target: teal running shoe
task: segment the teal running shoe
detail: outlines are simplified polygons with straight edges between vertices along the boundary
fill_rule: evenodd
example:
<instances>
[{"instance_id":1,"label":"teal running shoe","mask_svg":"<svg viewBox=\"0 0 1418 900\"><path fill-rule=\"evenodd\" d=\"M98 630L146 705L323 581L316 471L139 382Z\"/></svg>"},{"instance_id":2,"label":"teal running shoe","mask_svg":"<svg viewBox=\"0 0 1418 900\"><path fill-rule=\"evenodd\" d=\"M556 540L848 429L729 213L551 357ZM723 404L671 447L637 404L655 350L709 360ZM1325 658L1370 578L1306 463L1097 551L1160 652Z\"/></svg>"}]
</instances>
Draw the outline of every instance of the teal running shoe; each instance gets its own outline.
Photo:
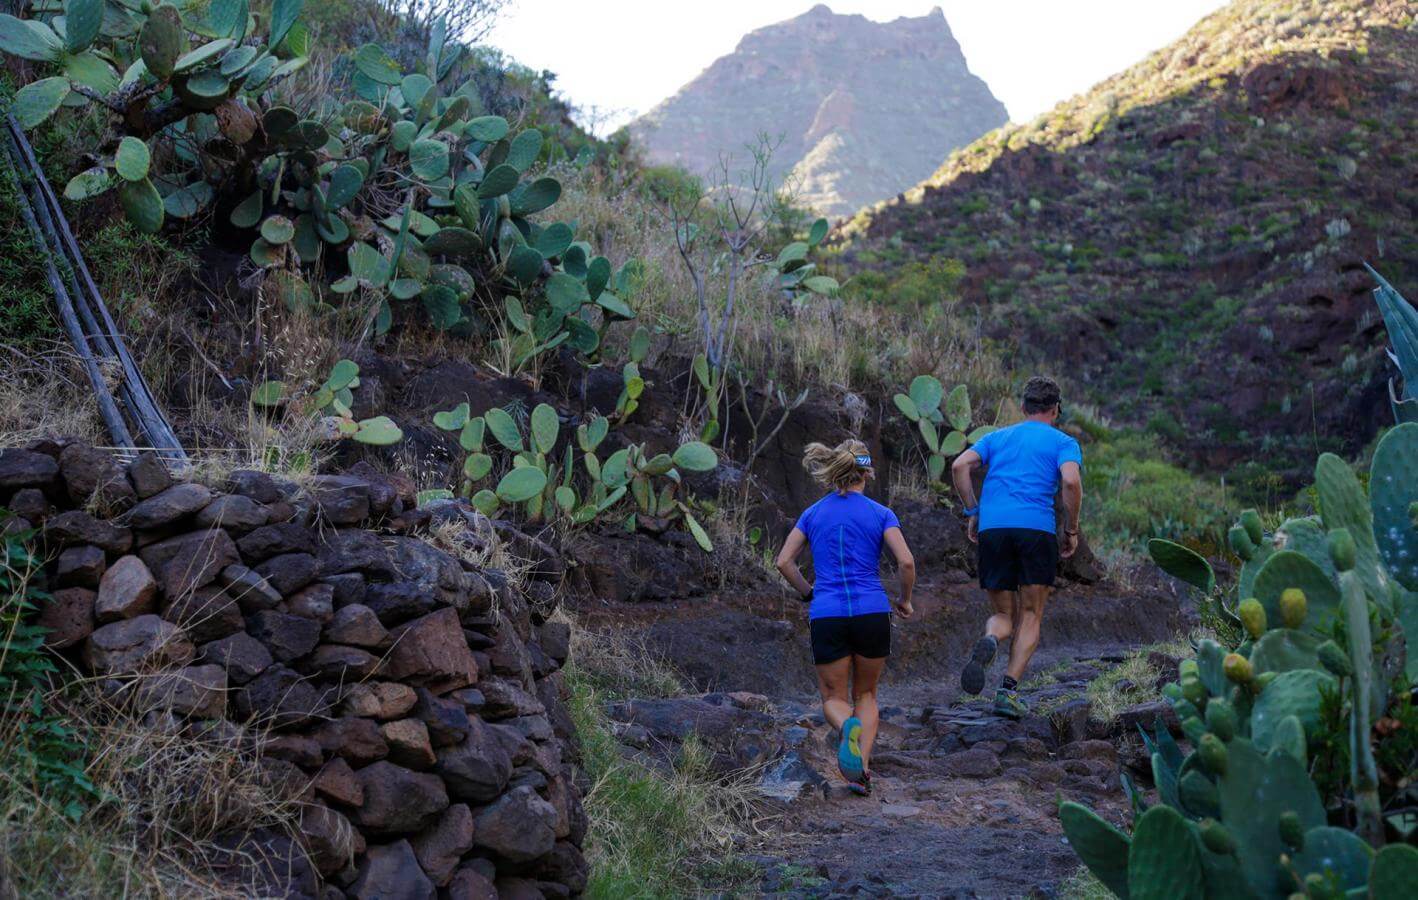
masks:
<instances>
[{"instance_id":1,"label":"teal running shoe","mask_svg":"<svg viewBox=\"0 0 1418 900\"><path fill-rule=\"evenodd\" d=\"M1017 720L1028 714L1029 709L1018 697L1015 691L1009 690L1002 687L997 690L993 707L993 711L998 715Z\"/></svg>"},{"instance_id":2,"label":"teal running shoe","mask_svg":"<svg viewBox=\"0 0 1418 900\"><path fill-rule=\"evenodd\" d=\"M864 768L859 743L863 723L854 715L845 721L842 728L838 752L839 771L847 781L862 784L864 775Z\"/></svg>"}]
</instances>

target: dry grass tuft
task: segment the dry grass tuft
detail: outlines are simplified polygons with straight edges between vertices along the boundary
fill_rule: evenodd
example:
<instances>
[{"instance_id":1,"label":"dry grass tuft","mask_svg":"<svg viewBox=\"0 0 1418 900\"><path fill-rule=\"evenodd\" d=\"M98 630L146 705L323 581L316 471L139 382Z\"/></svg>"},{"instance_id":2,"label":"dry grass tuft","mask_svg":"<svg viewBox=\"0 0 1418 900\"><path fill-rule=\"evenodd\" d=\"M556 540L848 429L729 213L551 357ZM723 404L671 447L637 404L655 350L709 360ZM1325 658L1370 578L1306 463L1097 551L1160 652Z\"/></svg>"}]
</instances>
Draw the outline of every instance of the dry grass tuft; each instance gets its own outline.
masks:
<instances>
[{"instance_id":1,"label":"dry grass tuft","mask_svg":"<svg viewBox=\"0 0 1418 900\"><path fill-rule=\"evenodd\" d=\"M1091 718L1104 723L1113 723L1124 709L1137 704L1154 701L1161 697L1156 683L1162 671L1148 660L1150 655L1155 652L1178 658L1187 658L1193 654L1192 642L1208 635L1204 630L1191 635L1179 635L1169 640L1142 647L1132 652L1120 663L1109 668L1088 684L1086 696L1091 706Z\"/></svg>"},{"instance_id":2,"label":"dry grass tuft","mask_svg":"<svg viewBox=\"0 0 1418 900\"><path fill-rule=\"evenodd\" d=\"M633 698L662 698L682 695L687 688L684 681L663 655L652 650L638 637L615 630L590 631L572 621L571 654L577 677L598 694L610 699Z\"/></svg>"},{"instance_id":3,"label":"dry grass tuft","mask_svg":"<svg viewBox=\"0 0 1418 900\"><path fill-rule=\"evenodd\" d=\"M73 436L97 445L107 445L108 438L102 427L93 393L79 359L66 342L56 342L43 352L0 345L0 446L16 446L41 437Z\"/></svg>"},{"instance_id":4,"label":"dry grass tuft","mask_svg":"<svg viewBox=\"0 0 1418 900\"><path fill-rule=\"evenodd\" d=\"M142 715L134 700L107 694L96 682L85 682L48 697L46 707L87 737L90 758L85 769L101 799L76 820L67 816L34 789L33 772L24 771L25 756L13 752L24 726L14 717L0 724L0 788L0 884L7 883L21 897L249 897L259 895L258 887L227 870L218 872L211 850L218 835L267 827L294 837L300 803L283 796L257 761L265 736L232 728L194 732L161 715ZM121 697L133 698L138 691L122 691Z\"/></svg>"}]
</instances>

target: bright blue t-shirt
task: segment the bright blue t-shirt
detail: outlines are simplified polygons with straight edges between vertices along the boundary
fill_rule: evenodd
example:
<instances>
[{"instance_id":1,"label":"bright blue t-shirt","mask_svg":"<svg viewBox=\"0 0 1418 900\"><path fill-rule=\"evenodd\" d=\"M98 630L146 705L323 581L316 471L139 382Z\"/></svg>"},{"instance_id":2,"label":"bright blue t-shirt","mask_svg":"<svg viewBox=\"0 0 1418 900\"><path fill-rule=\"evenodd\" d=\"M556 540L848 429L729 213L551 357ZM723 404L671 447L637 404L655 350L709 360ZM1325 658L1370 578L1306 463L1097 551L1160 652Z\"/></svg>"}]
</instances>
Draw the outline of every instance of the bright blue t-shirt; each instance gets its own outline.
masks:
<instances>
[{"instance_id":1,"label":"bright blue t-shirt","mask_svg":"<svg viewBox=\"0 0 1418 900\"><path fill-rule=\"evenodd\" d=\"M1060 466L1069 461L1082 465L1081 448L1074 438L1048 424L1037 421L1025 421L988 434L972 446L988 469L980 499L979 530L1022 528L1054 533L1056 529L1055 497L1060 481Z\"/></svg>"},{"instance_id":2,"label":"bright blue t-shirt","mask_svg":"<svg viewBox=\"0 0 1418 900\"><path fill-rule=\"evenodd\" d=\"M879 578L879 563L886 530L900 527L896 515L887 507L857 492L829 494L803 512L795 526L806 535L812 551L815 579L809 619L890 612L890 602Z\"/></svg>"}]
</instances>

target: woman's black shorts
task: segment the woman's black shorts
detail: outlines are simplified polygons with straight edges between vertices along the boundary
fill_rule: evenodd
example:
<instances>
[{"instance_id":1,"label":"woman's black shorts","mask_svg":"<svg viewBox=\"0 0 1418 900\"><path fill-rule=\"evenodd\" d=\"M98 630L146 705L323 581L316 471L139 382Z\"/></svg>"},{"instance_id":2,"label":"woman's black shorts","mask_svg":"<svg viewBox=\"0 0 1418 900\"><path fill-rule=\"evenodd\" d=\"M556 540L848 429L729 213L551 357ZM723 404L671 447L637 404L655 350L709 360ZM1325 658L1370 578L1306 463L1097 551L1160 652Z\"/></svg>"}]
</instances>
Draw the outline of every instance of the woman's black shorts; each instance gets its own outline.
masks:
<instances>
[{"instance_id":1,"label":"woman's black shorts","mask_svg":"<svg viewBox=\"0 0 1418 900\"><path fill-rule=\"evenodd\" d=\"M871 659L888 657L890 651L891 635L890 613L882 612L850 616L819 617L811 621L810 630L814 664L819 665L830 664L851 654Z\"/></svg>"},{"instance_id":2,"label":"woman's black shorts","mask_svg":"<svg viewBox=\"0 0 1418 900\"><path fill-rule=\"evenodd\" d=\"M986 590L1015 591L1022 585L1053 586L1059 558L1057 537L1052 533L1040 530L1020 528L994 528L978 533L979 585Z\"/></svg>"}]
</instances>

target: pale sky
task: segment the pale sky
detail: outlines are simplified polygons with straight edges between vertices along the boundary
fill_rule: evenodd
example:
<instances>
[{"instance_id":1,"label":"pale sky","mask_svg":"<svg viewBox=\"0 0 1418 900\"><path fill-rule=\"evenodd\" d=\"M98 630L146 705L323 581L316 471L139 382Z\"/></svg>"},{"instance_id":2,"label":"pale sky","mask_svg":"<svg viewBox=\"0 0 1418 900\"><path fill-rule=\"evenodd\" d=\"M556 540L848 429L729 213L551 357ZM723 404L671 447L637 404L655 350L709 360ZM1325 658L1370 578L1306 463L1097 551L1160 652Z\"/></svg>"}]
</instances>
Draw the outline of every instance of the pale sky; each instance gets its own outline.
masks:
<instances>
[{"instance_id":1,"label":"pale sky","mask_svg":"<svg viewBox=\"0 0 1418 900\"><path fill-rule=\"evenodd\" d=\"M604 134L668 97L719 57L731 52L746 32L802 14L815 5L814 0L717 0L711 3L657 0L514 0L485 41L532 68L555 71L560 92L583 111L582 120ZM973 73L983 78L1016 122L1025 122L1178 38L1206 14L1226 4L1218 0L836 0L827 4L838 14L862 14L879 21L926 14L933 6L940 5Z\"/></svg>"}]
</instances>

